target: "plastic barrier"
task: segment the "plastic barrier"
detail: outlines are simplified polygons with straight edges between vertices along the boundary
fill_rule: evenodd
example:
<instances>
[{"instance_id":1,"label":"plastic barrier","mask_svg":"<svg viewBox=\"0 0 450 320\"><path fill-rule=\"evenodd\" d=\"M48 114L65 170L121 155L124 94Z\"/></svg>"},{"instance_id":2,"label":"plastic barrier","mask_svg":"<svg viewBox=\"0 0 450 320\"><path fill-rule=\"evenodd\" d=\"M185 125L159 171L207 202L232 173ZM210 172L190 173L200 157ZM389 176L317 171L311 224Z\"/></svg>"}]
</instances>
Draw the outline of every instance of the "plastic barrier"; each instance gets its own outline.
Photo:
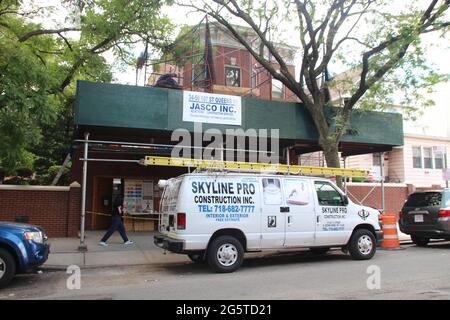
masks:
<instances>
[{"instance_id":1,"label":"plastic barrier","mask_svg":"<svg viewBox=\"0 0 450 320\"><path fill-rule=\"evenodd\" d=\"M397 214L386 213L381 215L382 226L383 228L384 236L383 240L381 244L381 248L386 249L400 249L400 243L397 228Z\"/></svg>"}]
</instances>

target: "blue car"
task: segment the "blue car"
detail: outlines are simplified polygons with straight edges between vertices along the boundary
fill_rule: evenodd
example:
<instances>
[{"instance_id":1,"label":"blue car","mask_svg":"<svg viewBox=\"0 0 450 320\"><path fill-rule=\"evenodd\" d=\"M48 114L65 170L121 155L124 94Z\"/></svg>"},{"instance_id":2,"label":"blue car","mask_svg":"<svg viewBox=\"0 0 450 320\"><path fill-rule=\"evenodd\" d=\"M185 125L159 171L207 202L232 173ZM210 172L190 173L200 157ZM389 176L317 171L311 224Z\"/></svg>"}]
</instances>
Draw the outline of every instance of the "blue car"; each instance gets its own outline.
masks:
<instances>
[{"instance_id":1,"label":"blue car","mask_svg":"<svg viewBox=\"0 0 450 320\"><path fill-rule=\"evenodd\" d=\"M48 259L49 249L49 244L47 244L47 237L42 229L36 226L25 224L6 222L0 222L0 288L5 286L11 281L15 274L25 273L43 264Z\"/></svg>"}]
</instances>

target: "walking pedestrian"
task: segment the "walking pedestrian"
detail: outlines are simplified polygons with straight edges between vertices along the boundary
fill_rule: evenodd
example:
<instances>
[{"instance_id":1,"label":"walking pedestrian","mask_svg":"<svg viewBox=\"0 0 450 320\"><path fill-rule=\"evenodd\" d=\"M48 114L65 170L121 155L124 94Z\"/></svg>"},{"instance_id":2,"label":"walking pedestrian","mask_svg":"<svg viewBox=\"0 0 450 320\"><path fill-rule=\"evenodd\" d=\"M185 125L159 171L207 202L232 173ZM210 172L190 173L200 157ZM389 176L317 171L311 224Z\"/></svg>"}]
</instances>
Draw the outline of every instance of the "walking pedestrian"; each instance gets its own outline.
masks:
<instances>
[{"instance_id":1,"label":"walking pedestrian","mask_svg":"<svg viewBox=\"0 0 450 320\"><path fill-rule=\"evenodd\" d=\"M122 216L124 212L123 211L123 206L124 198L122 194L116 197L114 202L111 220L111 225L101 240L100 239L99 245L104 246L108 245L106 242L115 231L119 231L120 234L123 240L125 245L129 245L135 243L127 238Z\"/></svg>"}]
</instances>

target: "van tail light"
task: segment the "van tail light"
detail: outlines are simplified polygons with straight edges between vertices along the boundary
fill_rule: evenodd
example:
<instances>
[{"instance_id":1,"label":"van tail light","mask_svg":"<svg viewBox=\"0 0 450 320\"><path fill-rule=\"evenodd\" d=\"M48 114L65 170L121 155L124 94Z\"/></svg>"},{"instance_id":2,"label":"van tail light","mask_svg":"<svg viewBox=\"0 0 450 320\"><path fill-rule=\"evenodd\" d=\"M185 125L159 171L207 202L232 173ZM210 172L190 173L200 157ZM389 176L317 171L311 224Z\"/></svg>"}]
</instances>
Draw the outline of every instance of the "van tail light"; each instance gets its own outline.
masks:
<instances>
[{"instance_id":1,"label":"van tail light","mask_svg":"<svg viewBox=\"0 0 450 320\"><path fill-rule=\"evenodd\" d=\"M450 217L450 209L441 209L440 211L439 209L439 213L438 217L440 218L443 218Z\"/></svg>"},{"instance_id":2,"label":"van tail light","mask_svg":"<svg viewBox=\"0 0 450 320\"><path fill-rule=\"evenodd\" d=\"M180 230L185 230L186 228L186 214L184 213L177 213L177 229Z\"/></svg>"},{"instance_id":3,"label":"van tail light","mask_svg":"<svg viewBox=\"0 0 450 320\"><path fill-rule=\"evenodd\" d=\"M403 217L404 214L401 209L398 213L399 220L400 219Z\"/></svg>"}]
</instances>

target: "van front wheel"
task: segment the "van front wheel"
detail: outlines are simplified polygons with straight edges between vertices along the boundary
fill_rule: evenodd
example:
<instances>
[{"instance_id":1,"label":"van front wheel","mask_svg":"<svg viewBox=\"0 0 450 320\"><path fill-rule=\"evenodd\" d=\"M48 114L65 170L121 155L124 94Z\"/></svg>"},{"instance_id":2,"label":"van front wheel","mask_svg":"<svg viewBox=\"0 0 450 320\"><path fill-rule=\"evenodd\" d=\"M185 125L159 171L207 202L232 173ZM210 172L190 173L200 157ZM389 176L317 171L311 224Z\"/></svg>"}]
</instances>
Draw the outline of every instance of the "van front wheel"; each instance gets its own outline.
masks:
<instances>
[{"instance_id":1,"label":"van front wheel","mask_svg":"<svg viewBox=\"0 0 450 320\"><path fill-rule=\"evenodd\" d=\"M214 271L222 273L226 273L233 272L241 266L243 261L244 251L243 247L239 240L231 236L220 236L213 240L208 249L207 256L207 260L209 265Z\"/></svg>"},{"instance_id":2,"label":"van front wheel","mask_svg":"<svg viewBox=\"0 0 450 320\"><path fill-rule=\"evenodd\" d=\"M376 243L374 234L370 231L366 229L359 229L354 232L351 238L348 246L348 250L352 258L356 260L366 260L371 259L374 255L376 251Z\"/></svg>"}]
</instances>

